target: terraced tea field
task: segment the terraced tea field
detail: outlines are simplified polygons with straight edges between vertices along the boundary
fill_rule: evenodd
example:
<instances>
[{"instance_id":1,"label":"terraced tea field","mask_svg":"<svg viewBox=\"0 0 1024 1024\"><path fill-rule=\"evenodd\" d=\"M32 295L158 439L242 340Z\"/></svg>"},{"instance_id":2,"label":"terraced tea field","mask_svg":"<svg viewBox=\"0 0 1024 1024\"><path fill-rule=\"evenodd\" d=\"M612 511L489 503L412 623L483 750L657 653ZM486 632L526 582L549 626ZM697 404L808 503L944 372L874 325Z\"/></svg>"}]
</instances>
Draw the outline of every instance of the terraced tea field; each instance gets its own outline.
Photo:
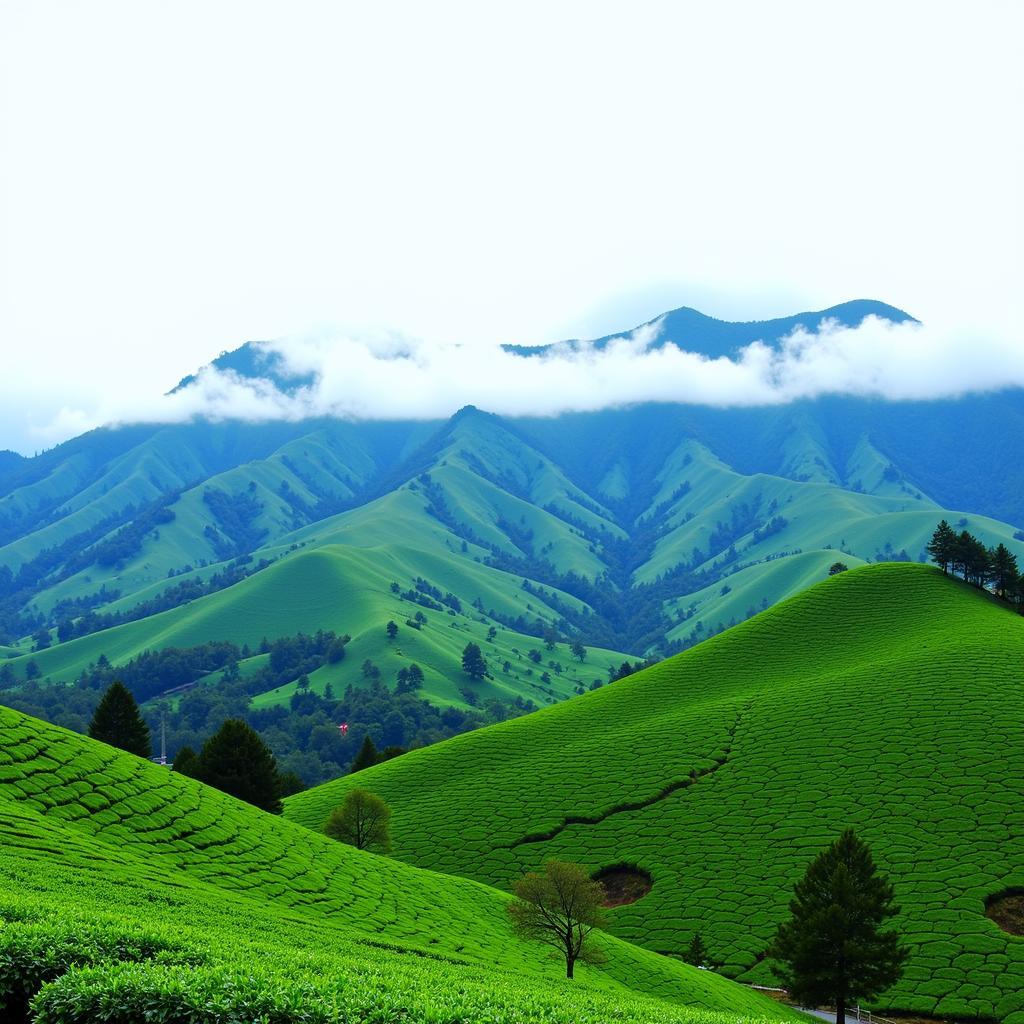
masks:
<instances>
[{"instance_id":1,"label":"terraced tea field","mask_svg":"<svg viewBox=\"0 0 1024 1024\"><path fill-rule=\"evenodd\" d=\"M145 761L0 707L0 1015L15 1023L39 985L50 981L35 1004L39 1023L137 1019L158 1012L173 1020L274 1020L276 1024L461 1020L578 1022L621 1021L709 1024L740 1018L778 1020L794 1015L734 983L607 937L605 968L583 968L578 986L561 979L562 966L542 948L512 935L502 894L470 880L446 877L351 849Z\"/></svg>"},{"instance_id":2,"label":"terraced tea field","mask_svg":"<svg viewBox=\"0 0 1024 1024\"><path fill-rule=\"evenodd\" d=\"M514 876L552 856L582 861L596 870L626 863L649 872L653 885L647 896L610 911L611 931L651 949L680 954L695 931L701 931L713 961L728 975L759 983L771 982L763 951L807 862L847 825L858 830L894 883L902 912L896 922L913 952L902 982L884 996L883 1008L931 1015L1024 1022L1024 938L1010 935L986 916L986 901L1003 891L1024 888L1024 620L986 596L923 565L883 564L844 572L667 662L581 698L411 754L360 774L359 784L383 796L392 806L395 855L409 862L506 887ZM288 799L285 815L315 829L353 783L345 778Z\"/></svg>"}]
</instances>

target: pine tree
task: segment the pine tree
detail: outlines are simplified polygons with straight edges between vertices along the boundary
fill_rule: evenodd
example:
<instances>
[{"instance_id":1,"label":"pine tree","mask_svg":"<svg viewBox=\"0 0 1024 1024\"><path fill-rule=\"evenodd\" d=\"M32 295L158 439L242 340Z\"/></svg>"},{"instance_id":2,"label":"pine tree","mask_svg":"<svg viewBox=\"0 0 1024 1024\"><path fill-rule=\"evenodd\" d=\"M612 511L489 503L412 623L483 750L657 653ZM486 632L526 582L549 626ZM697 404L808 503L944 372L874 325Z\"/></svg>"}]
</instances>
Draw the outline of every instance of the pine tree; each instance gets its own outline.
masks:
<instances>
[{"instance_id":1,"label":"pine tree","mask_svg":"<svg viewBox=\"0 0 1024 1024\"><path fill-rule=\"evenodd\" d=\"M386 625L386 632L389 640L393 640L397 637L398 631L398 625L391 619Z\"/></svg>"},{"instance_id":2,"label":"pine tree","mask_svg":"<svg viewBox=\"0 0 1024 1024\"><path fill-rule=\"evenodd\" d=\"M487 663L478 645L471 642L466 645L462 654L462 669L474 680L486 677L488 670Z\"/></svg>"},{"instance_id":3,"label":"pine tree","mask_svg":"<svg viewBox=\"0 0 1024 1024\"><path fill-rule=\"evenodd\" d=\"M989 553L991 568L991 578L995 591L1000 598L1006 598L1014 592L1019 579L1019 572L1016 556L1005 547L1001 542L996 548L992 549Z\"/></svg>"},{"instance_id":4,"label":"pine tree","mask_svg":"<svg viewBox=\"0 0 1024 1024\"><path fill-rule=\"evenodd\" d=\"M364 738L363 742L356 756L353 760L350 766L349 773L355 773L378 763L378 751L371 737L367 734Z\"/></svg>"},{"instance_id":5,"label":"pine tree","mask_svg":"<svg viewBox=\"0 0 1024 1024\"><path fill-rule=\"evenodd\" d=\"M950 566L953 562L956 551L957 537L949 523L944 518L938 525L926 549L933 561L937 563L942 569L943 573L948 573Z\"/></svg>"},{"instance_id":6,"label":"pine tree","mask_svg":"<svg viewBox=\"0 0 1024 1024\"><path fill-rule=\"evenodd\" d=\"M133 695L120 681L114 681L106 691L97 706L89 726L89 735L93 738L139 756L147 758L151 756L150 730L143 719Z\"/></svg>"},{"instance_id":7,"label":"pine tree","mask_svg":"<svg viewBox=\"0 0 1024 1024\"><path fill-rule=\"evenodd\" d=\"M849 829L810 864L803 879L796 884L790 905L791 919L779 927L768 954L776 960L775 970L792 997L811 1008L823 1004L834 1004L837 1024L844 1024L846 1009L859 1000L873 998L899 980L907 953L896 932L880 930L883 923L899 911L892 904L893 890L886 878L878 874L868 847Z\"/></svg>"},{"instance_id":8,"label":"pine tree","mask_svg":"<svg viewBox=\"0 0 1024 1024\"><path fill-rule=\"evenodd\" d=\"M707 962L707 951L702 938L701 934L698 932L693 935L686 952L683 958L685 962L698 967L704 966Z\"/></svg>"},{"instance_id":9,"label":"pine tree","mask_svg":"<svg viewBox=\"0 0 1024 1024\"><path fill-rule=\"evenodd\" d=\"M281 813L282 807L279 797L280 781L275 758L259 736L248 724L239 719L229 719L205 743L199 756L197 778L211 786L272 813Z\"/></svg>"}]
</instances>

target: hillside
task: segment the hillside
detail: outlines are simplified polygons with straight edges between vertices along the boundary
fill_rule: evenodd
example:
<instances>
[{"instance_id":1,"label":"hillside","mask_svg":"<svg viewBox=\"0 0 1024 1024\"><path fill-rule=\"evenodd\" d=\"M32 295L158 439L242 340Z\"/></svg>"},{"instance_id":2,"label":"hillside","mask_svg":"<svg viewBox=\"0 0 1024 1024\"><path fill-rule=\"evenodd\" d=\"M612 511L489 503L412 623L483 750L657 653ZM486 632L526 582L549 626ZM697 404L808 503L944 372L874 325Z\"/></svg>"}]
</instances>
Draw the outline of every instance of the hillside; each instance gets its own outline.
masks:
<instances>
[{"instance_id":1,"label":"hillside","mask_svg":"<svg viewBox=\"0 0 1024 1024\"><path fill-rule=\"evenodd\" d=\"M18 1021L18 990L64 974L44 995L44 1007L62 1006L60 1020L106 1019L116 1005L124 1020L172 1003L180 1012L274 1012L274 1021L412 1020L471 1019L522 1021L525 1008L551 1022L623 1020L715 1022L714 1010L745 1018L782 1019L790 1013L740 986L608 937L606 967L582 969L578 986L560 980L561 964L511 933L503 895L475 882L438 875L346 847L130 755L0 707L0 960L0 1006L7 1020Z\"/></svg>"},{"instance_id":2,"label":"hillside","mask_svg":"<svg viewBox=\"0 0 1024 1024\"><path fill-rule=\"evenodd\" d=\"M1024 649L1024 621L988 597L927 567L884 563L842 573L675 658L584 697L420 751L365 772L359 782L391 802L402 837L395 854L406 861L498 885L551 856L583 861L595 869L626 864L650 873L654 888L638 902L612 910L612 931L651 949L678 954L697 929L725 974L764 984L771 978L761 956L805 864L846 825L857 829L893 880L902 912L897 922L913 952L904 980L885 997L885 1009L1024 1022L1024 940L1007 934L985 916L986 900L1024 885L1024 698L1019 682ZM344 778L287 800L286 816L314 827L352 784Z\"/></svg>"},{"instance_id":3,"label":"hillside","mask_svg":"<svg viewBox=\"0 0 1024 1024\"><path fill-rule=\"evenodd\" d=\"M1024 480L1014 455L1024 438L1024 392L1009 391L955 402L892 403L832 398L750 410L655 404L550 418L503 419L468 406L446 422L233 422L141 425L94 431L31 459L11 459L0 472L0 687L17 690L32 678L63 685L107 660L118 670L147 651L220 643L237 645L240 675L259 681L261 643L324 629L352 637L345 662L308 673L314 695L366 686L366 661L390 688L414 661L425 673L419 696L443 708L469 709L500 701L501 715L566 698L604 683L616 666L683 651L824 578L831 564L923 559L926 542L940 517L1024 556ZM851 323L868 314L900 320L907 315L885 304L860 301L775 321L731 325L683 308L665 315L660 337L714 357L760 337L774 345L798 324L812 331L823 317ZM223 355L215 364L223 371L301 386L271 348L258 346ZM289 706L301 677L299 673L245 693L259 709ZM459 659L466 642L485 643L492 678L468 687ZM167 683L172 695L197 684L227 703L219 664ZM389 619L401 628L396 643L384 638ZM583 662L570 653L574 640L588 648ZM419 615L429 619L420 630L405 624ZM52 718L41 702L24 706ZM560 636L554 651L541 639Z\"/></svg>"}]
</instances>

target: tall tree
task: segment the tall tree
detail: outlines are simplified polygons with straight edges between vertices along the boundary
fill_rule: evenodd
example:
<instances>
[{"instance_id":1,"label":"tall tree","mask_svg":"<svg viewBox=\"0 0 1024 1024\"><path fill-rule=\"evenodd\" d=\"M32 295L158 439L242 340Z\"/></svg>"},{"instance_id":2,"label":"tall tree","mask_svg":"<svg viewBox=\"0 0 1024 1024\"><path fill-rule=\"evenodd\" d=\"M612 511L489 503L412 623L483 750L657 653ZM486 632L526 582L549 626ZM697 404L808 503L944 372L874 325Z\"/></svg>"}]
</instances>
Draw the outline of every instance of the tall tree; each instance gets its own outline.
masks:
<instances>
[{"instance_id":1,"label":"tall tree","mask_svg":"<svg viewBox=\"0 0 1024 1024\"><path fill-rule=\"evenodd\" d=\"M275 757L259 736L248 724L239 719L229 719L205 743L199 756L196 777L207 784L271 813L281 813L282 807L279 797L281 785Z\"/></svg>"},{"instance_id":2,"label":"tall tree","mask_svg":"<svg viewBox=\"0 0 1024 1024\"><path fill-rule=\"evenodd\" d=\"M88 731L91 737L147 759L151 755L150 729L143 719L133 695L120 681L115 681L105 692L94 712Z\"/></svg>"},{"instance_id":3,"label":"tall tree","mask_svg":"<svg viewBox=\"0 0 1024 1024\"><path fill-rule=\"evenodd\" d=\"M592 879L585 868L575 863L547 860L543 873L529 872L514 884L515 901L508 905L514 929L521 936L543 942L557 948L565 958L567 979L573 978L575 962L579 961L595 963L601 960L600 951L595 948L591 939L592 932L604 924L602 905L605 893L600 883Z\"/></svg>"},{"instance_id":4,"label":"tall tree","mask_svg":"<svg viewBox=\"0 0 1024 1024\"><path fill-rule=\"evenodd\" d=\"M703 967L708 961L707 951L702 938L701 933L697 932L693 935L686 952L683 958L685 962L698 967Z\"/></svg>"},{"instance_id":5,"label":"tall tree","mask_svg":"<svg viewBox=\"0 0 1024 1024\"><path fill-rule=\"evenodd\" d=\"M581 663L585 661L587 654L587 649L579 639L573 641L571 648L571 654Z\"/></svg>"},{"instance_id":6,"label":"tall tree","mask_svg":"<svg viewBox=\"0 0 1024 1024\"><path fill-rule=\"evenodd\" d=\"M997 595L1005 600L1015 590L1019 577L1017 558L1004 544L1000 543L988 553L991 567L991 581Z\"/></svg>"},{"instance_id":7,"label":"tall tree","mask_svg":"<svg viewBox=\"0 0 1024 1024\"><path fill-rule=\"evenodd\" d=\"M487 675L488 669L487 662L483 656L480 647L476 644L471 642L466 645L462 654L462 668L474 681Z\"/></svg>"},{"instance_id":8,"label":"tall tree","mask_svg":"<svg viewBox=\"0 0 1024 1024\"><path fill-rule=\"evenodd\" d=\"M371 850L382 853L390 851L390 834L389 827L391 812L385 801L380 797L366 790L357 788L350 791L341 805L333 810L325 823L323 831L327 836L362 850Z\"/></svg>"},{"instance_id":9,"label":"tall tree","mask_svg":"<svg viewBox=\"0 0 1024 1024\"><path fill-rule=\"evenodd\" d=\"M879 875L868 847L849 828L810 864L803 878L796 884L790 905L791 919L779 927L768 954L776 961L775 970L793 997L811 1008L824 1003L835 1006L837 1024L844 1024L846 1010L856 1001L873 998L899 980L907 953L895 931L881 929L885 921L899 911L892 903L894 891L885 876Z\"/></svg>"},{"instance_id":10,"label":"tall tree","mask_svg":"<svg viewBox=\"0 0 1024 1024\"><path fill-rule=\"evenodd\" d=\"M379 760L377 748L369 734L366 734L359 750L350 765L349 772L354 773L377 764Z\"/></svg>"},{"instance_id":11,"label":"tall tree","mask_svg":"<svg viewBox=\"0 0 1024 1024\"><path fill-rule=\"evenodd\" d=\"M943 573L947 573L956 553L957 535L948 522L944 518L938 525L925 549L934 561L941 567Z\"/></svg>"}]
</instances>

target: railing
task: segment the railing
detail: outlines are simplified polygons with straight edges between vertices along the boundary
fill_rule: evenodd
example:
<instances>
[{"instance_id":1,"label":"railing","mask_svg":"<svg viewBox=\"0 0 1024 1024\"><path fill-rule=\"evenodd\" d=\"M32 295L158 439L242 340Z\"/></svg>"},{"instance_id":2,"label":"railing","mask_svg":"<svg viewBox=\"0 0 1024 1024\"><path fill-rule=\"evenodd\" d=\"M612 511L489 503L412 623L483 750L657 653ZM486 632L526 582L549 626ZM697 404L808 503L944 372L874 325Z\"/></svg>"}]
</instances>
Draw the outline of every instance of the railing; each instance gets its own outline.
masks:
<instances>
[{"instance_id":1,"label":"railing","mask_svg":"<svg viewBox=\"0 0 1024 1024\"><path fill-rule=\"evenodd\" d=\"M846 1020L855 1020L864 1024L901 1024L899 1022L873 1014L859 1006L851 1008L846 1015ZM788 996L787 990L768 986L754 985L749 985L745 987L768 993L773 993L784 996Z\"/></svg>"}]
</instances>

